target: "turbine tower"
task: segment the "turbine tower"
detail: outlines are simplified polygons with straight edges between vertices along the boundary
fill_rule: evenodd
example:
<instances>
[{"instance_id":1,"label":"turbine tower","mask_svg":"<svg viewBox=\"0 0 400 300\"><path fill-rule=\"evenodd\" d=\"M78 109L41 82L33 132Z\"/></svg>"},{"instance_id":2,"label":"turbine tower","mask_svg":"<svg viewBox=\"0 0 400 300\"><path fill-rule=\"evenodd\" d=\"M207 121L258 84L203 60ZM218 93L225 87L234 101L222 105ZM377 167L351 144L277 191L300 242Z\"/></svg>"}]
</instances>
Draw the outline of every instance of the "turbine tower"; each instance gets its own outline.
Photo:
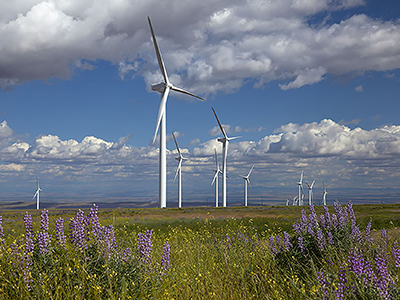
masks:
<instances>
[{"instance_id":1,"label":"turbine tower","mask_svg":"<svg viewBox=\"0 0 400 300\"><path fill-rule=\"evenodd\" d=\"M148 16L148 21L150 28L157 58L159 67L163 76L164 81L158 84L151 85L152 90L161 93L161 99L159 108L158 113L155 133L153 139L153 143L155 142L158 130L160 127L160 136L159 159L159 208L166 208L166 104L167 100L170 90L186 94L199 99L204 100L204 99L200 97L182 89L174 86L169 81L167 73L156 38L154 32L151 22Z\"/></svg>"},{"instance_id":2,"label":"turbine tower","mask_svg":"<svg viewBox=\"0 0 400 300\"><path fill-rule=\"evenodd\" d=\"M302 194L303 188L302 183L304 171L302 171L301 174L299 182L297 183L298 187L298 205L303 205L303 201Z\"/></svg>"},{"instance_id":3,"label":"turbine tower","mask_svg":"<svg viewBox=\"0 0 400 300\"><path fill-rule=\"evenodd\" d=\"M226 133L220 122L214 109L213 107L212 109L215 116L221 131L223 135L223 138L218 138L218 141L222 143L223 144L222 161L223 159L222 170L222 197L223 207L226 207L227 203L226 198L226 179L227 177L226 172L226 168L227 154L229 141L237 138L239 137L233 137L229 138Z\"/></svg>"},{"instance_id":4,"label":"turbine tower","mask_svg":"<svg viewBox=\"0 0 400 300\"><path fill-rule=\"evenodd\" d=\"M40 195L39 195L42 190L39 186L39 181L37 176L36 175L37 189L32 199L34 199L36 197L37 206L37 210L39 210L39 199Z\"/></svg>"},{"instance_id":5,"label":"turbine tower","mask_svg":"<svg viewBox=\"0 0 400 300\"><path fill-rule=\"evenodd\" d=\"M183 157L177 142L174 134L172 131L172 133L179 156L176 158L175 158L178 162L178 164L175 175L174 180L175 181L178 175L178 207L181 208L182 206L182 202L181 183L181 172L182 162L183 160L187 160L188 158Z\"/></svg>"},{"instance_id":6,"label":"turbine tower","mask_svg":"<svg viewBox=\"0 0 400 300\"><path fill-rule=\"evenodd\" d=\"M306 183L308 187L309 203L310 206L312 203L313 198L313 194L312 189L315 183L315 180L310 184L306 182Z\"/></svg>"},{"instance_id":7,"label":"turbine tower","mask_svg":"<svg viewBox=\"0 0 400 300\"><path fill-rule=\"evenodd\" d=\"M215 148L215 155L216 169L214 171L214 175L213 179L211 183L211 185L213 185L215 181L215 207L218 207L218 175L223 173L222 172L221 170L220 170L217 158L217 152Z\"/></svg>"},{"instance_id":8,"label":"turbine tower","mask_svg":"<svg viewBox=\"0 0 400 300\"><path fill-rule=\"evenodd\" d=\"M251 191L251 187L249 178L252 171L254 167L254 163L250 170L248 174L245 176L241 176L244 180L244 206L248 206L247 197L247 185L249 185Z\"/></svg>"},{"instance_id":9,"label":"turbine tower","mask_svg":"<svg viewBox=\"0 0 400 300\"><path fill-rule=\"evenodd\" d=\"M323 183L323 205L326 206L326 196L328 193L326 190L324 183L325 182L321 182Z\"/></svg>"}]
</instances>

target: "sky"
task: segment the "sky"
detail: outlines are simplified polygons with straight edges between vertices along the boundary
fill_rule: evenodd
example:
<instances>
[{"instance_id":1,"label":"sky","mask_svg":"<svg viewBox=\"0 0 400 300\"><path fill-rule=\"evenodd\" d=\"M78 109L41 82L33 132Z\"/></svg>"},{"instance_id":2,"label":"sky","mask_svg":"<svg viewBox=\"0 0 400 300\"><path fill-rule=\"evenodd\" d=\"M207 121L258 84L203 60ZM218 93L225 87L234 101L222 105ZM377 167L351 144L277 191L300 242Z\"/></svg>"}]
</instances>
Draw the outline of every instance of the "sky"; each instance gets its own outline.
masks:
<instances>
[{"instance_id":1,"label":"sky","mask_svg":"<svg viewBox=\"0 0 400 300\"><path fill-rule=\"evenodd\" d=\"M353 200L357 203L398 202L400 195L400 3L396 0L332 0L166 1L27 0L1 1L0 22L0 200L5 201L32 201L38 175L43 192L42 201L140 201L153 204L158 198L158 143L152 144L160 98L159 94L151 91L151 85L162 81L146 16L151 18L171 83L206 98L202 101L171 92L167 104L167 181L167 206L177 206L177 183L173 181L178 155L170 134L174 132L184 155L191 159L183 163L183 206L194 201L213 201L214 187L210 185L213 176L215 148L221 161L222 144L216 140L221 135L211 108L215 109L229 136L241 136L228 145L228 205L243 202L243 176L256 164L250 179L253 193L249 195L249 203L284 204L286 197L295 197L300 174L303 169L306 181L316 180L314 191L315 203L320 204L323 181L328 189L328 202Z\"/></svg>"}]
</instances>

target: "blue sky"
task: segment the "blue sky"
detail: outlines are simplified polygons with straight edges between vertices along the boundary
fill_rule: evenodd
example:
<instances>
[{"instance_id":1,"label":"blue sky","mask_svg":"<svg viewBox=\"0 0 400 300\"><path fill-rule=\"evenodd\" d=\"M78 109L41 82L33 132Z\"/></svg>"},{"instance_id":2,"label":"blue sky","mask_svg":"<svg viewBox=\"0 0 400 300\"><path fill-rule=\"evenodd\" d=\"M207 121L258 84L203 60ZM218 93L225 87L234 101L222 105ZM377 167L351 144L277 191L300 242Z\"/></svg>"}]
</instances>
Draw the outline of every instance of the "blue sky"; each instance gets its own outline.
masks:
<instances>
[{"instance_id":1,"label":"blue sky","mask_svg":"<svg viewBox=\"0 0 400 300\"><path fill-rule=\"evenodd\" d=\"M202 102L171 93L167 105L167 132L176 131L179 145L190 159L183 167L183 201L212 199L214 190L211 186L214 147L221 156L221 144L215 140L220 135L211 107L215 108L229 135L242 137L230 144L228 159L228 204L242 200L243 181L239 176L247 173L252 164L256 164L251 180L254 194L250 196L256 202L263 198L276 204L297 192L296 182L302 169L308 181L316 180L314 195L321 199L323 180L328 188L328 199L378 201L398 201L400 176L400 70L400 30L398 1L326 0L242 1L184 1L170 1L167 8L159 1L118 1L108 5L97 1L31 1L4 2L0 18L0 99L2 109L0 113L0 167L1 199L29 201L35 190L35 175L39 176L44 191L43 201L126 201L130 200L153 201L157 198L158 176L157 144L152 143L160 95L150 91L150 85L161 80L146 17L151 18L171 81L176 85L205 97L207 101ZM168 206L176 206L176 184L172 180L176 166L174 144L168 141Z\"/></svg>"}]
</instances>

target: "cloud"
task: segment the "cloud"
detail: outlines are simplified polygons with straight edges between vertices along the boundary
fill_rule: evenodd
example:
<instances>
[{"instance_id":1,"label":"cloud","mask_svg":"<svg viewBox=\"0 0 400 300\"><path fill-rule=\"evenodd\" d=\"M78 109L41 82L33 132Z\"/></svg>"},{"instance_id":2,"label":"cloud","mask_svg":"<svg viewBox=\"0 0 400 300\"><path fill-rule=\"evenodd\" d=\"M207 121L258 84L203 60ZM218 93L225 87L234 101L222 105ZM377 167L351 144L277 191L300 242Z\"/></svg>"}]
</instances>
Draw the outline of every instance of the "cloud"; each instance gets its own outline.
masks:
<instances>
[{"instance_id":1,"label":"cloud","mask_svg":"<svg viewBox=\"0 0 400 300\"><path fill-rule=\"evenodd\" d=\"M360 123L361 119L357 118L358 119L349 120L351 121L346 121L343 119L341 119L338 123L338 124L343 125L349 125L353 124L358 125Z\"/></svg>"},{"instance_id":2,"label":"cloud","mask_svg":"<svg viewBox=\"0 0 400 300\"><path fill-rule=\"evenodd\" d=\"M248 2L223 0L217 2L209 0L201 1L169 1L168 5L152 0L144 2L139 0L108 3L87 0L77 1L12 1L2 6L0 14L0 37L2 44L0 55L0 88L7 89L27 81L44 80L55 77L64 79L72 76L77 69L89 71L96 67L96 60L108 60L118 68L121 79L132 73L135 78L142 75L149 91L151 83L158 82L160 75L145 15L151 16L162 52L173 82L199 94L235 91L251 80L255 87L261 87L268 82L275 81L285 90L318 83L331 74L339 75L348 73L361 74L366 71L383 71L387 74L400 67L400 25L397 21L374 19L364 14L355 14L349 18L330 23L312 23L313 16L329 16L332 11L343 10L367 4L360 0L273 0L261 2L255 1Z\"/></svg>"},{"instance_id":3,"label":"cloud","mask_svg":"<svg viewBox=\"0 0 400 300\"><path fill-rule=\"evenodd\" d=\"M364 86L360 85L356 87L355 86L355 91L358 92L363 92L363 87Z\"/></svg>"}]
</instances>

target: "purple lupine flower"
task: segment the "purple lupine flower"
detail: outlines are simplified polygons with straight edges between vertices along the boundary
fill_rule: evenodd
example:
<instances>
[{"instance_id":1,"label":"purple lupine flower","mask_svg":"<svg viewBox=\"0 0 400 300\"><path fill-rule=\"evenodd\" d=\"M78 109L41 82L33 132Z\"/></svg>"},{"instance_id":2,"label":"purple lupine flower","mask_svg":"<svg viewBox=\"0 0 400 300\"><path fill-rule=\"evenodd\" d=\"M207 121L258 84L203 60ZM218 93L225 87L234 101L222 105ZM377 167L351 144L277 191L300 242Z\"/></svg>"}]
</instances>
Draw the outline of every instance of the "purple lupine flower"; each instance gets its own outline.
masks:
<instances>
[{"instance_id":1,"label":"purple lupine flower","mask_svg":"<svg viewBox=\"0 0 400 300\"><path fill-rule=\"evenodd\" d=\"M131 248L125 248L120 255L121 259L125 262L127 262L131 257Z\"/></svg>"},{"instance_id":2,"label":"purple lupine flower","mask_svg":"<svg viewBox=\"0 0 400 300\"><path fill-rule=\"evenodd\" d=\"M286 251L291 250L289 249L293 246L292 245L290 241L290 236L285 230L284 235L284 247Z\"/></svg>"},{"instance_id":3,"label":"purple lupine flower","mask_svg":"<svg viewBox=\"0 0 400 300\"><path fill-rule=\"evenodd\" d=\"M21 267L23 274L23 278L27 288L29 290L31 289L30 285L33 280L31 275L31 271L32 259L34 248L33 237L33 228L31 215L27 212L24 216L24 223L26 235L25 236L25 251L22 257L21 266Z\"/></svg>"},{"instance_id":4,"label":"purple lupine flower","mask_svg":"<svg viewBox=\"0 0 400 300\"><path fill-rule=\"evenodd\" d=\"M56 221L56 230L55 228L56 234L56 238L57 244L61 247L65 248L66 244L66 237L64 233L64 227L63 229L64 219L60 217Z\"/></svg>"},{"instance_id":5,"label":"purple lupine flower","mask_svg":"<svg viewBox=\"0 0 400 300\"><path fill-rule=\"evenodd\" d=\"M324 215L320 215L319 218L319 223L321 228L325 228L327 227L326 224Z\"/></svg>"},{"instance_id":6,"label":"purple lupine flower","mask_svg":"<svg viewBox=\"0 0 400 300\"><path fill-rule=\"evenodd\" d=\"M318 226L318 217L317 215L313 204L309 204L310 212L308 219L312 229L316 229Z\"/></svg>"},{"instance_id":7,"label":"purple lupine flower","mask_svg":"<svg viewBox=\"0 0 400 300\"><path fill-rule=\"evenodd\" d=\"M231 239L228 234L226 234L227 244L230 248L231 245Z\"/></svg>"},{"instance_id":8,"label":"purple lupine flower","mask_svg":"<svg viewBox=\"0 0 400 300\"><path fill-rule=\"evenodd\" d=\"M331 227L331 218L329 212L329 208L326 206L324 206L324 213L325 225L328 229L329 228Z\"/></svg>"},{"instance_id":9,"label":"purple lupine flower","mask_svg":"<svg viewBox=\"0 0 400 300\"><path fill-rule=\"evenodd\" d=\"M354 243L355 242L359 244L363 243L362 242L362 239L361 232L358 226L357 227L355 223L352 223L351 228L351 237Z\"/></svg>"},{"instance_id":10,"label":"purple lupine flower","mask_svg":"<svg viewBox=\"0 0 400 300\"><path fill-rule=\"evenodd\" d=\"M400 252L399 250L397 241L395 241L392 248L392 256L395 261L395 266L398 268L400 268Z\"/></svg>"},{"instance_id":11,"label":"purple lupine flower","mask_svg":"<svg viewBox=\"0 0 400 300\"><path fill-rule=\"evenodd\" d=\"M139 260L147 264L151 262L152 258L152 243L151 238L153 230L148 230L143 234L139 233L138 236L137 240L138 254L138 260Z\"/></svg>"},{"instance_id":12,"label":"purple lupine flower","mask_svg":"<svg viewBox=\"0 0 400 300\"><path fill-rule=\"evenodd\" d=\"M338 221L337 216L336 214L332 214L331 216L332 220L332 225L336 230L338 227Z\"/></svg>"},{"instance_id":13,"label":"purple lupine flower","mask_svg":"<svg viewBox=\"0 0 400 300\"><path fill-rule=\"evenodd\" d=\"M346 271L346 269L344 268L340 268L339 271L339 281L338 286L336 292L336 299L339 300L345 299L345 290L346 292L345 286L347 282Z\"/></svg>"},{"instance_id":14,"label":"purple lupine flower","mask_svg":"<svg viewBox=\"0 0 400 300\"><path fill-rule=\"evenodd\" d=\"M293 223L292 227L294 232L295 232L296 235L301 235L301 228L299 224L297 223Z\"/></svg>"},{"instance_id":15,"label":"purple lupine flower","mask_svg":"<svg viewBox=\"0 0 400 300\"><path fill-rule=\"evenodd\" d=\"M324 249L325 244L324 239L324 237L321 229L318 229L316 234L317 244L320 251L323 251Z\"/></svg>"},{"instance_id":16,"label":"purple lupine flower","mask_svg":"<svg viewBox=\"0 0 400 300\"><path fill-rule=\"evenodd\" d=\"M282 247L281 241L282 243L281 237L282 236L278 235L275 237L275 241L276 247L278 250L279 251Z\"/></svg>"},{"instance_id":17,"label":"purple lupine flower","mask_svg":"<svg viewBox=\"0 0 400 300\"><path fill-rule=\"evenodd\" d=\"M170 262L170 245L168 241L166 241L165 246L164 244L162 254L161 269L164 271L169 268Z\"/></svg>"},{"instance_id":18,"label":"purple lupine flower","mask_svg":"<svg viewBox=\"0 0 400 300\"><path fill-rule=\"evenodd\" d=\"M307 230L308 234L309 234L314 237L315 237L315 234L314 229L312 225L312 223L309 223L307 227Z\"/></svg>"},{"instance_id":19,"label":"purple lupine flower","mask_svg":"<svg viewBox=\"0 0 400 300\"><path fill-rule=\"evenodd\" d=\"M270 250L273 255L273 256L277 255L278 251L275 246L275 240L274 236L270 236L269 241Z\"/></svg>"},{"instance_id":20,"label":"purple lupine flower","mask_svg":"<svg viewBox=\"0 0 400 300\"><path fill-rule=\"evenodd\" d=\"M365 237L366 241L370 242L370 243L374 240L371 238L370 231L371 233L372 219L371 217L370 220L367 225L365 231Z\"/></svg>"},{"instance_id":21,"label":"purple lupine flower","mask_svg":"<svg viewBox=\"0 0 400 300\"><path fill-rule=\"evenodd\" d=\"M49 227L49 223L48 210L44 209L41 213L41 224L40 231L38 235L38 241L39 251L41 254L48 253L48 247L50 239L48 232Z\"/></svg>"},{"instance_id":22,"label":"purple lupine flower","mask_svg":"<svg viewBox=\"0 0 400 300\"><path fill-rule=\"evenodd\" d=\"M302 254L304 254L305 250L303 243L304 239L303 241L303 236L299 236L298 239L298 244Z\"/></svg>"},{"instance_id":23,"label":"purple lupine flower","mask_svg":"<svg viewBox=\"0 0 400 300\"><path fill-rule=\"evenodd\" d=\"M334 239L332 234L329 230L329 232L327 232L327 240L330 245L334 245Z\"/></svg>"},{"instance_id":24,"label":"purple lupine flower","mask_svg":"<svg viewBox=\"0 0 400 300\"><path fill-rule=\"evenodd\" d=\"M91 224L92 228L92 232L94 236L95 240L96 239L98 238L100 234L101 228L98 216L98 207L96 204L92 204L94 205L90 208L89 216L88 214L89 223Z\"/></svg>"},{"instance_id":25,"label":"purple lupine flower","mask_svg":"<svg viewBox=\"0 0 400 300\"><path fill-rule=\"evenodd\" d=\"M114 227L110 224L107 228L106 226L101 227L101 236L98 241L103 247L103 254L105 258L109 258L116 250L116 244Z\"/></svg>"},{"instance_id":26,"label":"purple lupine flower","mask_svg":"<svg viewBox=\"0 0 400 300\"><path fill-rule=\"evenodd\" d=\"M363 277L363 281L364 285L371 283L376 282L377 278L374 271L371 263L367 261L366 260L363 269L364 267L364 274L367 276Z\"/></svg>"},{"instance_id":27,"label":"purple lupine flower","mask_svg":"<svg viewBox=\"0 0 400 300\"><path fill-rule=\"evenodd\" d=\"M349 270L354 272L359 279L364 272L364 257L360 250L355 249L354 248L348 256Z\"/></svg>"},{"instance_id":28,"label":"purple lupine flower","mask_svg":"<svg viewBox=\"0 0 400 300\"><path fill-rule=\"evenodd\" d=\"M375 258L375 264L377 275L376 286L379 291L380 296L384 298L385 299L387 299L389 295L388 290L389 285L390 281L390 275L387 269L386 263L386 259L384 253L380 252L379 251L377 255Z\"/></svg>"},{"instance_id":29,"label":"purple lupine flower","mask_svg":"<svg viewBox=\"0 0 400 300\"><path fill-rule=\"evenodd\" d=\"M302 232L305 232L307 230L308 220L307 216L306 215L306 211L304 210L301 211L300 228Z\"/></svg>"},{"instance_id":30,"label":"purple lupine flower","mask_svg":"<svg viewBox=\"0 0 400 300\"><path fill-rule=\"evenodd\" d=\"M70 220L70 237L71 243L75 245L78 249L83 250L87 248L85 229L85 227L86 221L84 217L84 212L81 210L79 210L76 215L75 217Z\"/></svg>"},{"instance_id":31,"label":"purple lupine flower","mask_svg":"<svg viewBox=\"0 0 400 300\"><path fill-rule=\"evenodd\" d=\"M329 300L329 282L325 277L323 271L319 272L317 272L319 282L322 290L322 294L323 300Z\"/></svg>"},{"instance_id":32,"label":"purple lupine flower","mask_svg":"<svg viewBox=\"0 0 400 300\"><path fill-rule=\"evenodd\" d=\"M356 219L353 208L352 207L352 203L350 200L347 206L347 212L349 216L350 220L353 226L354 223L355 225Z\"/></svg>"}]
</instances>

